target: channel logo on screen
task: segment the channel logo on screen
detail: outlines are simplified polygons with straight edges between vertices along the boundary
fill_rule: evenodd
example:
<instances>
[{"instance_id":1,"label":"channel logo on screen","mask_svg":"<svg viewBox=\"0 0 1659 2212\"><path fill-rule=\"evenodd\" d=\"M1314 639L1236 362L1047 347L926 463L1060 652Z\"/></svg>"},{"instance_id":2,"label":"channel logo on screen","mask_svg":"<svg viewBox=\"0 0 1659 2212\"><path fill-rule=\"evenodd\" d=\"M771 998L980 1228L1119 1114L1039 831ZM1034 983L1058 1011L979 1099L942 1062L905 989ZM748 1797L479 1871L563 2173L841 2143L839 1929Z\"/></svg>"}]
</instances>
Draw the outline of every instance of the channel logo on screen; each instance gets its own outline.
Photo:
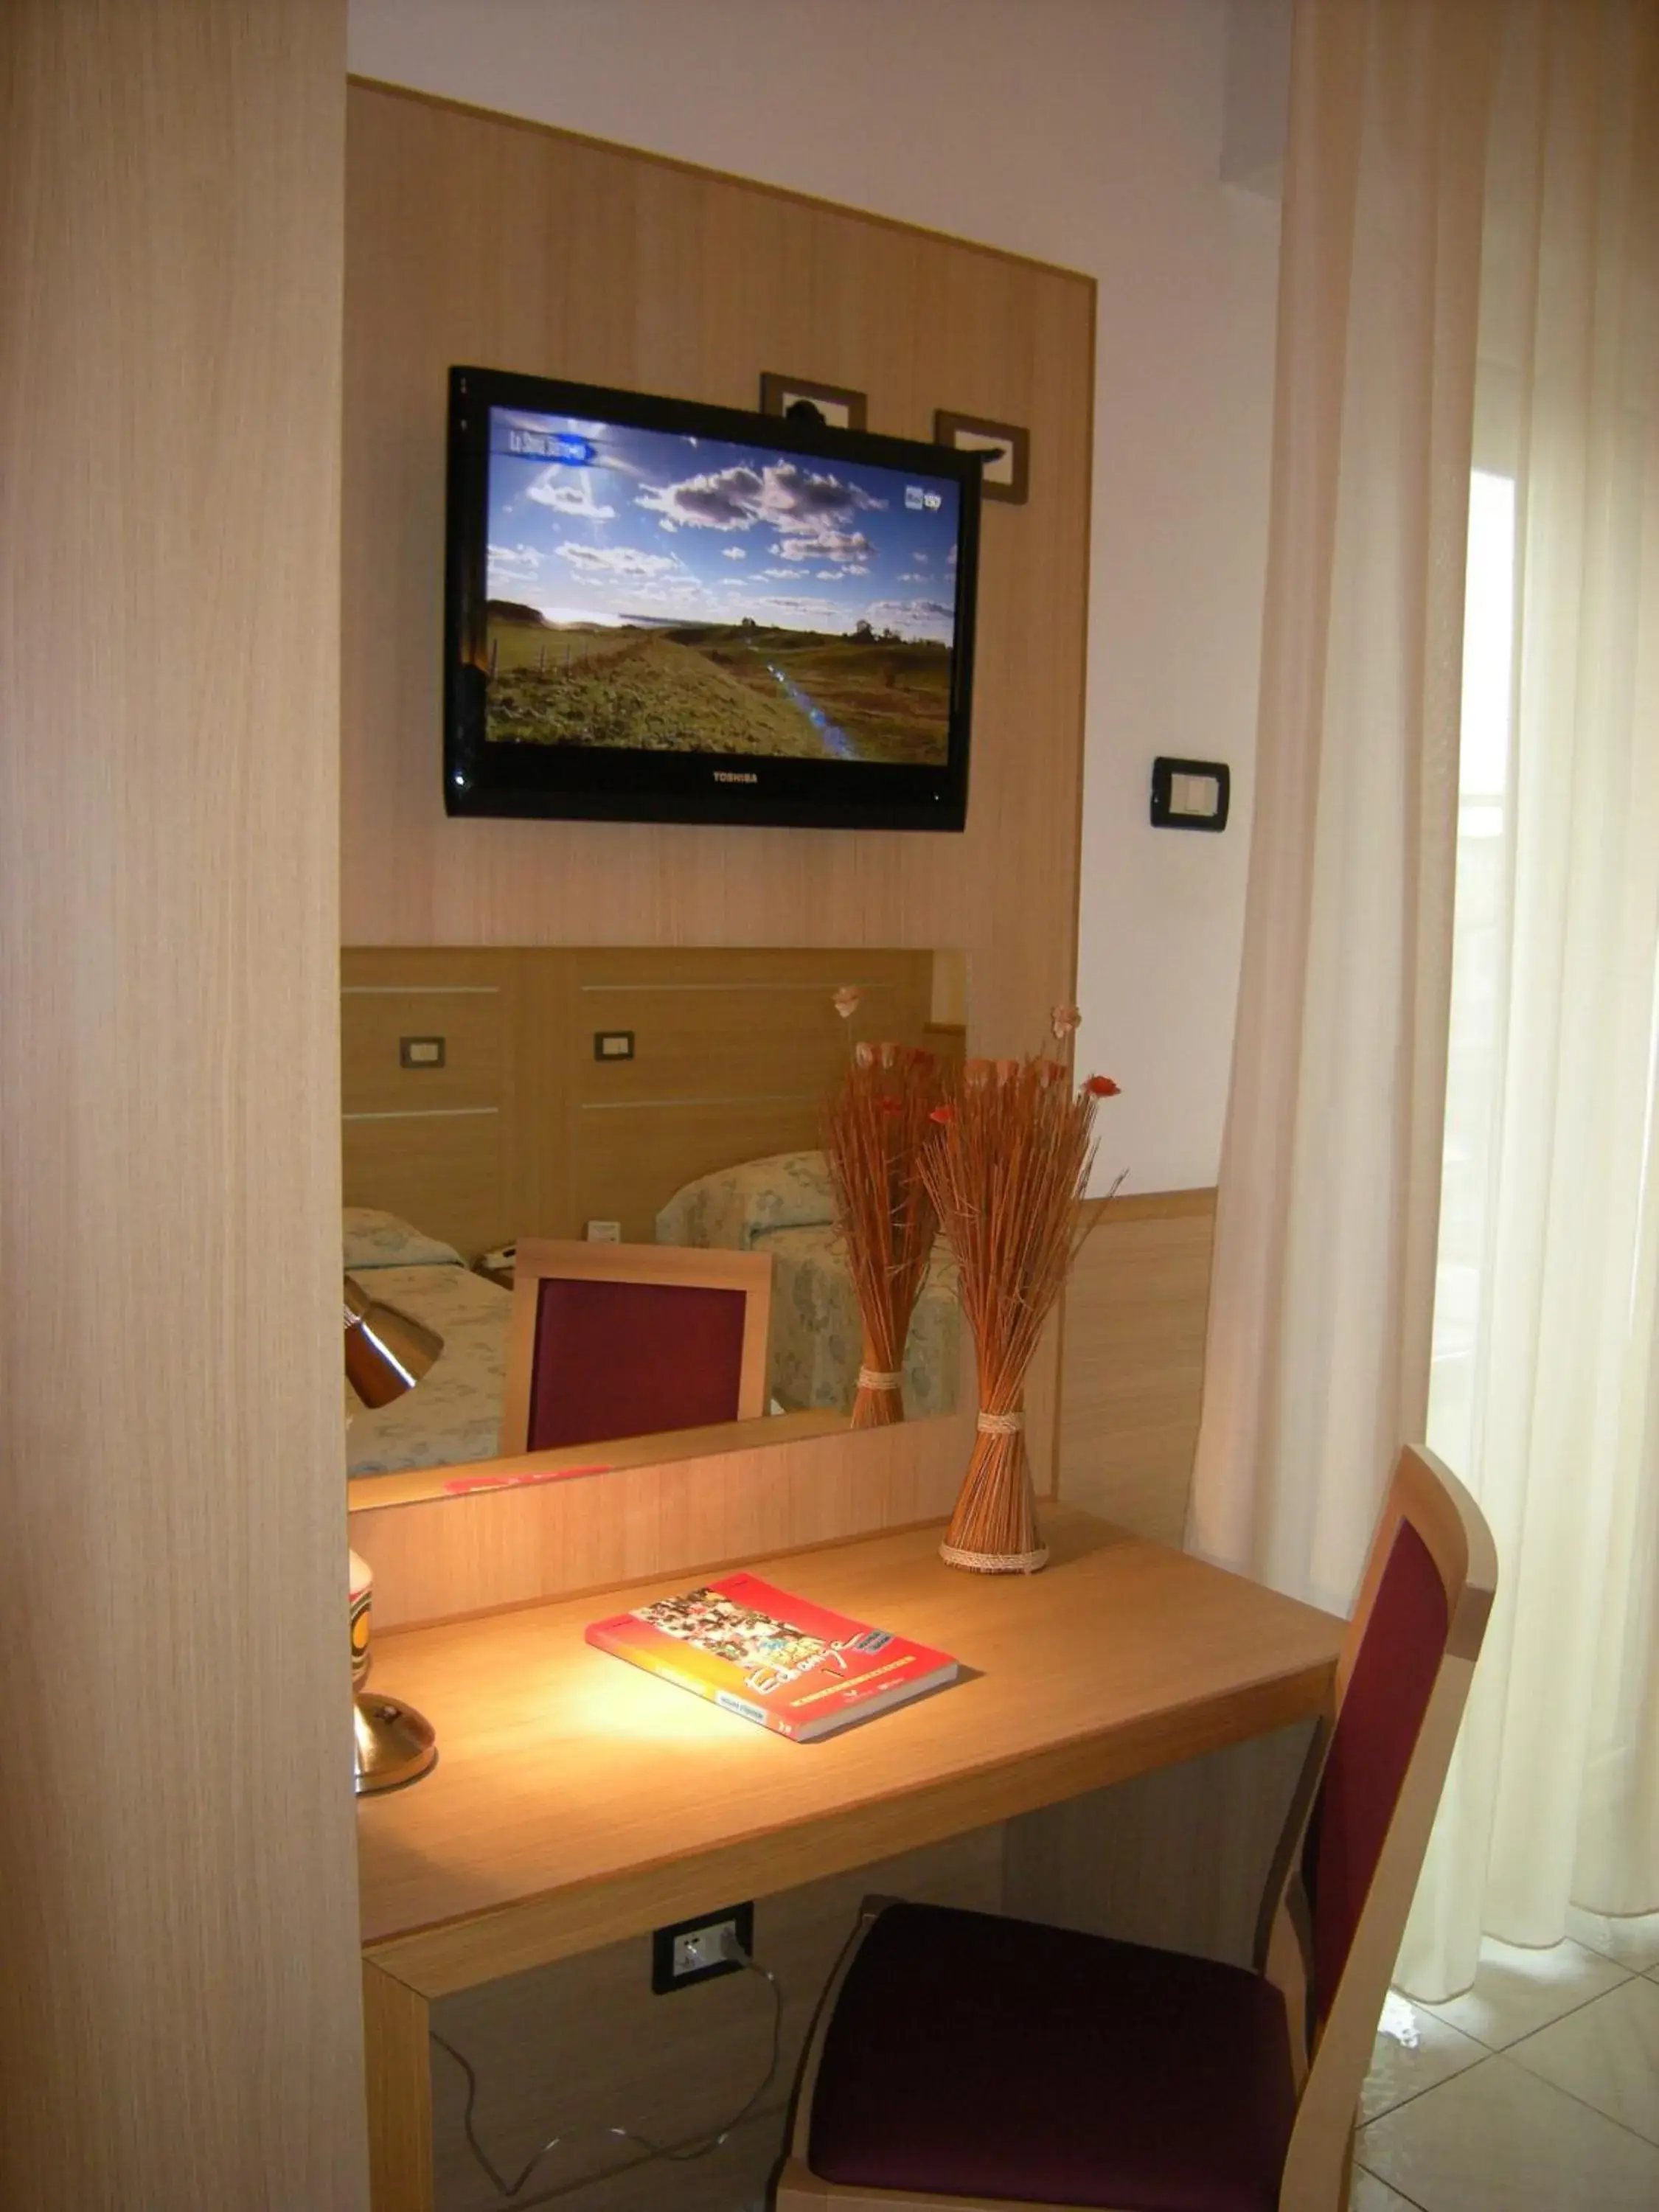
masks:
<instances>
[{"instance_id":1,"label":"channel logo on screen","mask_svg":"<svg viewBox=\"0 0 1659 2212\"><path fill-rule=\"evenodd\" d=\"M569 433L540 431L512 424L507 430L507 451L512 454L543 459L566 465L588 465L595 459L597 449L588 439Z\"/></svg>"},{"instance_id":2,"label":"channel logo on screen","mask_svg":"<svg viewBox=\"0 0 1659 2212\"><path fill-rule=\"evenodd\" d=\"M907 485L905 490L905 504L908 510L937 511L943 506L942 495L915 485Z\"/></svg>"}]
</instances>

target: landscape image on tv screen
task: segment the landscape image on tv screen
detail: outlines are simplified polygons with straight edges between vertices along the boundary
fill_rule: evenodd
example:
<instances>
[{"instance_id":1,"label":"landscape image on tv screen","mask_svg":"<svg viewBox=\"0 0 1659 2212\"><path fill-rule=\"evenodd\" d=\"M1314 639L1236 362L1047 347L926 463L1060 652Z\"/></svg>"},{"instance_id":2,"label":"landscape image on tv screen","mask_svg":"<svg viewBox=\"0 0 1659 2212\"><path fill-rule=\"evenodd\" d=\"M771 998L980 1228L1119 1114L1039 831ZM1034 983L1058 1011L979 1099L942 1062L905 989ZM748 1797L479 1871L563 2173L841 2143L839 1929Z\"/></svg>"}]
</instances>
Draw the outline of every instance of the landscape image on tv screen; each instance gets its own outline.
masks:
<instances>
[{"instance_id":1,"label":"landscape image on tv screen","mask_svg":"<svg viewBox=\"0 0 1659 2212\"><path fill-rule=\"evenodd\" d=\"M958 529L958 489L951 479L686 434L493 406L489 436L486 734L487 740L930 767L947 763Z\"/></svg>"}]
</instances>

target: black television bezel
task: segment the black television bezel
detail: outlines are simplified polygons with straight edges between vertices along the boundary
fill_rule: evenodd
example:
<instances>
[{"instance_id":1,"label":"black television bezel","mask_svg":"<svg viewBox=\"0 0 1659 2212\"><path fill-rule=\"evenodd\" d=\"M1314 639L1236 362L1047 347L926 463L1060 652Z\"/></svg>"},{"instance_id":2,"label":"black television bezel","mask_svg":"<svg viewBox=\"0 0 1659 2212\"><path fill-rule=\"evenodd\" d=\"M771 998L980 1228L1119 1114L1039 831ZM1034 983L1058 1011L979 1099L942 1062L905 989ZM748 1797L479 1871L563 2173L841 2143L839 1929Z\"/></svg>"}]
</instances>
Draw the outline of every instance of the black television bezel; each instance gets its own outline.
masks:
<instances>
[{"instance_id":1,"label":"black television bezel","mask_svg":"<svg viewBox=\"0 0 1659 2212\"><path fill-rule=\"evenodd\" d=\"M838 429L799 420L505 371L455 366L449 376L445 610L443 789L447 813L455 817L687 823L805 828L961 831L966 823L982 457L933 443ZM582 417L775 448L818 460L842 459L954 480L960 492L948 758L943 766L767 759L744 755L636 751L586 746L520 745L485 738L489 417L494 406ZM754 774L757 782L714 781L715 775Z\"/></svg>"}]
</instances>

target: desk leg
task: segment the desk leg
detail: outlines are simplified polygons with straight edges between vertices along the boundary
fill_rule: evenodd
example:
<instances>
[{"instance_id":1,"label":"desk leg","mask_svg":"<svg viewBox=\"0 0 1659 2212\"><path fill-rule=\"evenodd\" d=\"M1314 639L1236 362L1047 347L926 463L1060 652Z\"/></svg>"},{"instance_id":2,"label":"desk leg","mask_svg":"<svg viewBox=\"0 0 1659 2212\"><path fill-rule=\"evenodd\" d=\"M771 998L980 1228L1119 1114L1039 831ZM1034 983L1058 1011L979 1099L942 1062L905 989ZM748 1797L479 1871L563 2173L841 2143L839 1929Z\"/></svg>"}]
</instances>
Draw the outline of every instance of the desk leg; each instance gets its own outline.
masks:
<instances>
[{"instance_id":1,"label":"desk leg","mask_svg":"<svg viewBox=\"0 0 1659 2212\"><path fill-rule=\"evenodd\" d=\"M363 1963L363 1995L372 2212L432 2212L434 2203L433 2141L428 2000L366 1958Z\"/></svg>"}]
</instances>

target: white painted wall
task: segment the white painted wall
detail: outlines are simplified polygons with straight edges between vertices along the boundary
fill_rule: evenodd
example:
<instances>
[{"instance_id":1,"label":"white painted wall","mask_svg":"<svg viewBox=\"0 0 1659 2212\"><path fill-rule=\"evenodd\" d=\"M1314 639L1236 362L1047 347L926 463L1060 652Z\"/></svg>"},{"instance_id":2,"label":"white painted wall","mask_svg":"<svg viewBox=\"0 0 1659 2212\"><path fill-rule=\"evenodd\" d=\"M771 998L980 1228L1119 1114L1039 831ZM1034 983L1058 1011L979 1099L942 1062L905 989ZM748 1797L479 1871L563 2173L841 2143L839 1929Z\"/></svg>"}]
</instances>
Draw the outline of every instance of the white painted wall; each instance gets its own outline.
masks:
<instances>
[{"instance_id":1,"label":"white painted wall","mask_svg":"<svg viewBox=\"0 0 1659 2212\"><path fill-rule=\"evenodd\" d=\"M1194 1187L1215 1181L1230 1062L1249 824L1270 435L1278 234L1276 206L1218 182L1227 27L1224 0L349 0L349 60L354 71L665 153L1088 270L1100 282L1087 752L1079 971L1083 1060L1124 1085L1106 1127L1100 1181L1127 1164L1131 1190ZM1150 830L1146 815L1150 762L1159 751L1230 760L1234 772L1234 821L1223 837Z\"/></svg>"}]
</instances>

